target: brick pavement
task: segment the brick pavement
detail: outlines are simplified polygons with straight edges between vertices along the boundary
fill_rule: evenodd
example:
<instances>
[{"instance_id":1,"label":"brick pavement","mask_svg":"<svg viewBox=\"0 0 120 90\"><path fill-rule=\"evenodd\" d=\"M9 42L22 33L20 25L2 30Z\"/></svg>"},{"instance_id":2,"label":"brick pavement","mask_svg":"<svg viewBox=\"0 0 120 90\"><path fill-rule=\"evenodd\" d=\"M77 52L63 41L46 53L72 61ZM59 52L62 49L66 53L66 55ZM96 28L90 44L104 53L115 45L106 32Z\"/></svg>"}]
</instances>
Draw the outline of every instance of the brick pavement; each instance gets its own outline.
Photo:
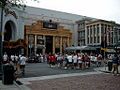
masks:
<instances>
[{"instance_id":1,"label":"brick pavement","mask_svg":"<svg viewBox=\"0 0 120 90\"><path fill-rule=\"evenodd\" d=\"M6 85L3 84L1 80L0 81L0 90L31 90L31 89L24 85L18 85L15 81L14 84Z\"/></svg>"},{"instance_id":2,"label":"brick pavement","mask_svg":"<svg viewBox=\"0 0 120 90\"><path fill-rule=\"evenodd\" d=\"M95 71L93 72L74 73L70 74L65 74L55 75L45 76L29 78L25 78L19 79L25 84L21 85L14 84L12 85L3 85L0 81L0 90L119 90L120 88L120 75L118 76L113 76L113 75L109 73L104 73L99 71L103 71L108 70L104 68L106 67L98 67L100 68L95 68ZM26 83L23 81L27 81L27 83ZM119 69L120 71L120 68Z\"/></svg>"},{"instance_id":3,"label":"brick pavement","mask_svg":"<svg viewBox=\"0 0 120 90\"><path fill-rule=\"evenodd\" d=\"M33 90L120 90L120 76L114 76L111 74L105 74L101 73L103 74L98 74L88 75L78 76L66 77L54 79L42 80L34 81L30 81L31 84L26 85L29 87Z\"/></svg>"}]
</instances>

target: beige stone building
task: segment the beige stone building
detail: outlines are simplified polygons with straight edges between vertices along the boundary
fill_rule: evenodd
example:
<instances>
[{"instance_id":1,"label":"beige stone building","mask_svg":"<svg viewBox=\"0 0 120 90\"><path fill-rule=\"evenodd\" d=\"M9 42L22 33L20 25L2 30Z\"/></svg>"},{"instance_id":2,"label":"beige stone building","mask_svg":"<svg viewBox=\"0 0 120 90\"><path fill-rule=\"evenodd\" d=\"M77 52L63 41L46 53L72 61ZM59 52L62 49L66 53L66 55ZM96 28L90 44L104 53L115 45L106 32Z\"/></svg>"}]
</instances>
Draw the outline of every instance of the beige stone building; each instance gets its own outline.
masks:
<instances>
[{"instance_id":1,"label":"beige stone building","mask_svg":"<svg viewBox=\"0 0 120 90\"><path fill-rule=\"evenodd\" d=\"M86 39L85 36L85 31L86 23L90 21L91 20L93 19L90 18L83 18L82 20L76 21L76 22L78 26L76 27L78 27L77 30L77 34L76 34L78 37L77 41L78 39L77 45L80 46L85 46L86 45L85 40Z\"/></svg>"},{"instance_id":2,"label":"beige stone building","mask_svg":"<svg viewBox=\"0 0 120 90\"><path fill-rule=\"evenodd\" d=\"M70 46L71 46L72 34L70 30L66 29L64 29L64 27L59 25L59 24L50 20L51 21L38 21L34 23L31 25L26 25L25 28L25 38L28 49L27 47L27 54L29 54L31 50L31 54L32 53L34 52L35 54L38 53L51 53L49 52L54 53L61 52L61 53L63 52L65 47Z\"/></svg>"},{"instance_id":3,"label":"beige stone building","mask_svg":"<svg viewBox=\"0 0 120 90\"><path fill-rule=\"evenodd\" d=\"M120 25L115 23L116 22L111 21L99 20L100 19L97 20L88 22L87 24L86 22L85 31L85 36L86 40L85 38L86 42L85 40L86 45L101 45L101 42L104 41L108 44L106 45L111 45L115 43L116 43L116 38L117 40L118 41L120 33L119 26L120 28Z\"/></svg>"}]
</instances>

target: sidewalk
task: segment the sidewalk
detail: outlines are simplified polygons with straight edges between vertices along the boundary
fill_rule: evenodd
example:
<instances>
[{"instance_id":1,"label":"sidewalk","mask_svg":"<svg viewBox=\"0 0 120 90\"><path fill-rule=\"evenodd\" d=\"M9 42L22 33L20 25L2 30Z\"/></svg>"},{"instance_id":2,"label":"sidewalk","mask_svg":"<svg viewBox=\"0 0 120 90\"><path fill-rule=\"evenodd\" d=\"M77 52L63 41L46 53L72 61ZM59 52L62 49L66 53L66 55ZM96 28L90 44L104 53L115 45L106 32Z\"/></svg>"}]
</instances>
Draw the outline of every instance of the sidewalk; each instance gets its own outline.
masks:
<instances>
[{"instance_id":1,"label":"sidewalk","mask_svg":"<svg viewBox=\"0 0 120 90\"><path fill-rule=\"evenodd\" d=\"M36 77L30 78L25 78L20 81L24 82L23 81L29 82L29 84L26 83L26 86L30 87L33 90L119 90L120 88L120 84L119 86L120 81L120 77L118 76L112 76L114 75L104 73L100 71L95 71L97 72L85 72L83 73L69 74L56 75L48 76L38 77L34 78Z\"/></svg>"},{"instance_id":2,"label":"sidewalk","mask_svg":"<svg viewBox=\"0 0 120 90\"><path fill-rule=\"evenodd\" d=\"M18 85L15 81L14 84L10 85L4 85L2 82L2 80L0 80L0 90L32 90L26 86L24 84L22 85Z\"/></svg>"},{"instance_id":3,"label":"sidewalk","mask_svg":"<svg viewBox=\"0 0 120 90\"><path fill-rule=\"evenodd\" d=\"M32 85L31 81L36 81L34 82L39 81L53 80L56 79L63 78L77 76L91 75L101 74L101 72L86 72L82 73L78 73L66 74L52 75L46 76L37 77L25 78L21 78L18 80L24 84L22 85L18 85L15 81L13 85L4 85L2 82L2 80L0 80L0 90L32 90L31 87L28 87L28 85ZM35 90L34 89L36 89L36 88L32 89ZM37 89L40 90L39 89L39 88L37 88ZM49 90L48 88L47 90Z\"/></svg>"},{"instance_id":4,"label":"sidewalk","mask_svg":"<svg viewBox=\"0 0 120 90\"><path fill-rule=\"evenodd\" d=\"M113 72L108 70L108 66L104 67L106 66L102 67L99 67L94 69L95 71L99 71L107 73L110 73ZM118 66L118 70L120 74L120 66Z\"/></svg>"},{"instance_id":5,"label":"sidewalk","mask_svg":"<svg viewBox=\"0 0 120 90\"><path fill-rule=\"evenodd\" d=\"M82 76L91 75L91 76L95 75L99 74L98 75L103 73L103 72L107 73L111 73L111 71L108 71L108 67L97 67L99 68L95 68L93 69L97 72L90 72L78 73L66 74L54 75L46 76L38 77L24 78L19 79L19 81L23 83L22 85L18 85L15 81L13 85L4 85L2 82L2 80L0 80L0 90L32 90L29 88L32 88L27 86L32 85L32 82L40 82L46 80L44 81L52 79L51 80L62 78L70 77L70 78L74 76L79 77L77 76ZM119 74L120 72L120 65L119 67ZM34 83L33 85L35 86Z\"/></svg>"}]
</instances>

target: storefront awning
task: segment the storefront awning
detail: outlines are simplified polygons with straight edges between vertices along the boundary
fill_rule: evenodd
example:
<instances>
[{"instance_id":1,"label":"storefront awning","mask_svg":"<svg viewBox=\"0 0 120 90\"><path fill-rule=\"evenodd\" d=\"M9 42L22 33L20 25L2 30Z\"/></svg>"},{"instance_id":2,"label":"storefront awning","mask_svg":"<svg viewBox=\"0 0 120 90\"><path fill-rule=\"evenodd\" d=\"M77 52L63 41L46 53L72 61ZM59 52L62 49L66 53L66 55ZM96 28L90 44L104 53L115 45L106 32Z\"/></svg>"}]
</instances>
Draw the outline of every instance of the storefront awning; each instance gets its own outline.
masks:
<instances>
[{"instance_id":1,"label":"storefront awning","mask_svg":"<svg viewBox=\"0 0 120 90\"><path fill-rule=\"evenodd\" d=\"M95 47L85 46L75 46L77 47L71 46L73 47L68 47L64 49L67 50L74 50L72 51L81 50L96 50L96 48Z\"/></svg>"}]
</instances>

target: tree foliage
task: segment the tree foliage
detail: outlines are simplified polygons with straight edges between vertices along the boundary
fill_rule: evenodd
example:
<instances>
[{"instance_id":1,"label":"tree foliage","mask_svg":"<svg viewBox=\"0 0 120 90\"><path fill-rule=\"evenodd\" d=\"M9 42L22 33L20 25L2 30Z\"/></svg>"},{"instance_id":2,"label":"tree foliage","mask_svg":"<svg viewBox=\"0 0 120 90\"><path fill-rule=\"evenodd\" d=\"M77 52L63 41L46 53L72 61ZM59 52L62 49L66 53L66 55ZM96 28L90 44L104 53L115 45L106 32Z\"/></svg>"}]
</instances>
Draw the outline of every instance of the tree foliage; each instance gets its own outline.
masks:
<instances>
[{"instance_id":1,"label":"tree foliage","mask_svg":"<svg viewBox=\"0 0 120 90\"><path fill-rule=\"evenodd\" d=\"M26 6L27 1L25 0L0 0L0 7L10 6L11 7L16 7L21 8L22 6L23 10ZM30 0L33 1L39 1L37 0Z\"/></svg>"}]
</instances>

